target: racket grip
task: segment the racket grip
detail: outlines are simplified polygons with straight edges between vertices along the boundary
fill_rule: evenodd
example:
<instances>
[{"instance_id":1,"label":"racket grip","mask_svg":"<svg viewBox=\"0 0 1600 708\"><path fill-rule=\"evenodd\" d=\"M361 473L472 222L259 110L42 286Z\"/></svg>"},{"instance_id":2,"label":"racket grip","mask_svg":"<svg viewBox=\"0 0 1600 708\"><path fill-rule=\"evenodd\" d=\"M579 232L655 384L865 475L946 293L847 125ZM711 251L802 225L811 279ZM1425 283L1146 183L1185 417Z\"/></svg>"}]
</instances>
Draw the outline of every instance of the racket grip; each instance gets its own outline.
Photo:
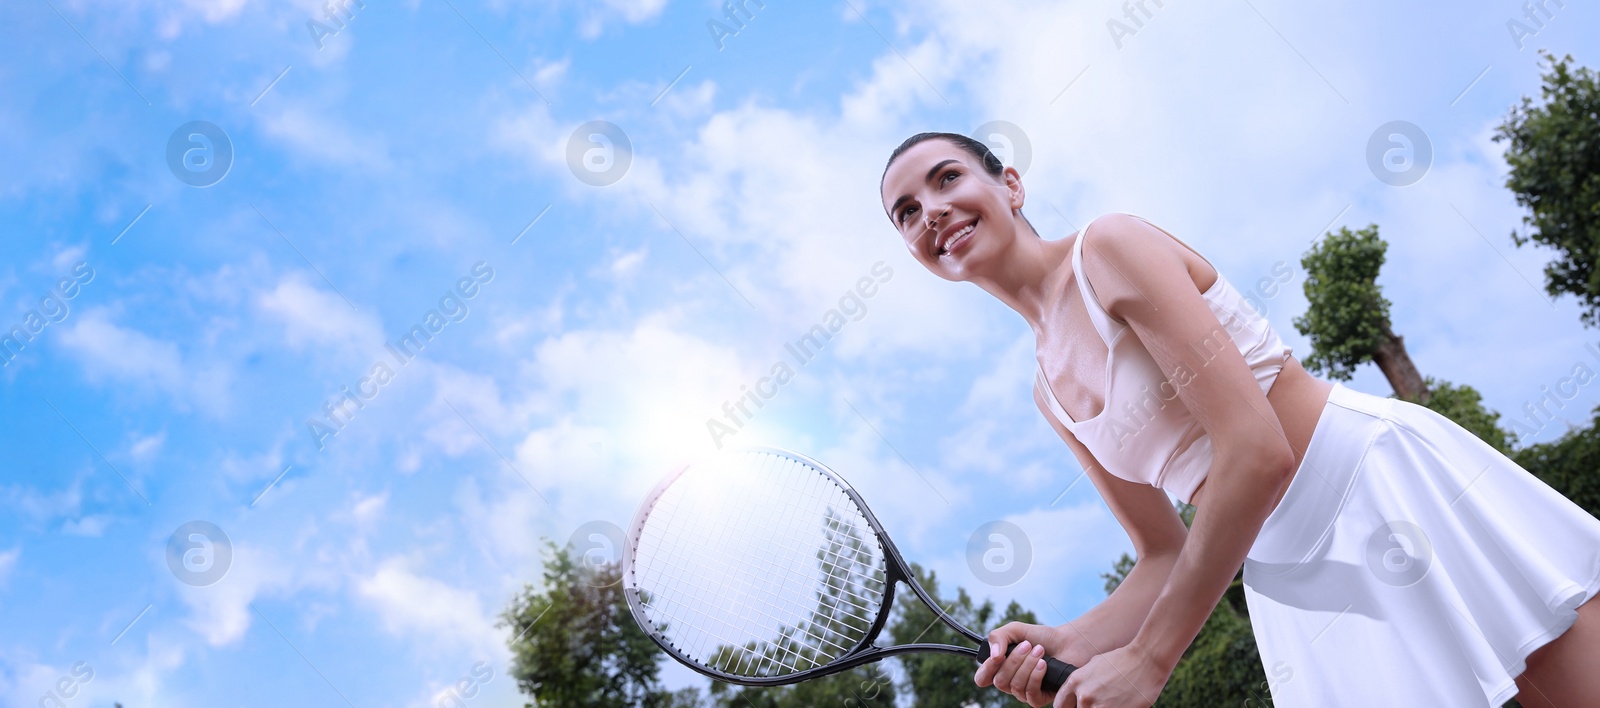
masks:
<instances>
[{"instance_id":1,"label":"racket grip","mask_svg":"<svg viewBox=\"0 0 1600 708\"><path fill-rule=\"evenodd\" d=\"M1046 671L1041 684L1042 690L1053 693L1061 688L1076 667L1049 656L1045 656ZM981 642L978 651L978 662L982 663L988 660L991 655L989 642ZM1007 657L1019 646L1014 642L1007 647L1006 653Z\"/></svg>"}]
</instances>

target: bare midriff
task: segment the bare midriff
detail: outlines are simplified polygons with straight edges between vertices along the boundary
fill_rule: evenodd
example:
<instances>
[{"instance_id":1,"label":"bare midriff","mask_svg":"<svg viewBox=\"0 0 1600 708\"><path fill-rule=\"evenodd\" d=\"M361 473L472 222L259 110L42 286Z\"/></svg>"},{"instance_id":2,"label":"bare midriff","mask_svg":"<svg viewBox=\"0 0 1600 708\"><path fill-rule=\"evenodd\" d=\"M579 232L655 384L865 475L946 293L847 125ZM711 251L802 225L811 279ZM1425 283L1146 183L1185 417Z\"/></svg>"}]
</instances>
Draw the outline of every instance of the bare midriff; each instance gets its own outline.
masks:
<instances>
[{"instance_id":1,"label":"bare midriff","mask_svg":"<svg viewBox=\"0 0 1600 708\"><path fill-rule=\"evenodd\" d=\"M1270 507L1275 509L1301 464L1333 384L1313 376L1291 355L1286 360L1267 394L1267 400L1276 413L1294 457L1294 467L1289 478L1277 492ZM1198 507L1203 505L1206 484L1203 480L1191 496L1189 502Z\"/></svg>"}]
</instances>

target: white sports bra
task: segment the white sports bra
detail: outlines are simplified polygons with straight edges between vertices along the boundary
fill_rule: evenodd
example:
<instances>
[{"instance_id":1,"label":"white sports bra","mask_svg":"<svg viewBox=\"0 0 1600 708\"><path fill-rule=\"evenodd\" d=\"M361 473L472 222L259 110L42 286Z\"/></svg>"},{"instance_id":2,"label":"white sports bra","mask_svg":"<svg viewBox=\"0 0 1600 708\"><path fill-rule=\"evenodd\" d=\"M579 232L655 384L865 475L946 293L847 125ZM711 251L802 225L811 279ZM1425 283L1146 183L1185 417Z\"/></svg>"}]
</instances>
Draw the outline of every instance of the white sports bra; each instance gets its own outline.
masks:
<instances>
[{"instance_id":1,"label":"white sports bra","mask_svg":"<svg viewBox=\"0 0 1600 708\"><path fill-rule=\"evenodd\" d=\"M1148 484L1168 491L1187 504L1208 473L1213 451L1209 435L1177 397L1176 392L1129 325L1114 321L1095 298L1082 266L1083 242L1088 229L1085 225L1073 247L1072 266L1091 321L1108 349L1103 412L1082 422L1073 421L1057 399L1041 366L1037 368L1036 382L1050 411L1094 456L1111 474L1132 482ZM1262 315L1217 271L1217 280L1202 296L1243 356L1264 393L1268 392L1291 352ZM1187 247L1180 239L1160 229Z\"/></svg>"}]
</instances>

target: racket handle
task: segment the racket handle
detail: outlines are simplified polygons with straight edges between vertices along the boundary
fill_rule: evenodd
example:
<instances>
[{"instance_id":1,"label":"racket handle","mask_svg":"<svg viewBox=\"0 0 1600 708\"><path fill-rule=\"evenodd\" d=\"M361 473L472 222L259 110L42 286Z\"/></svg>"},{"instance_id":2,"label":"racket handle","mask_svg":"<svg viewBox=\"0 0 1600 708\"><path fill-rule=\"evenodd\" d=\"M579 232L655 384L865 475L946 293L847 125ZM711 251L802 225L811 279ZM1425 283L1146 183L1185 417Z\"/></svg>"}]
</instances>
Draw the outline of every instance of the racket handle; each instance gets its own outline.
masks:
<instances>
[{"instance_id":1,"label":"racket handle","mask_svg":"<svg viewBox=\"0 0 1600 708\"><path fill-rule=\"evenodd\" d=\"M1071 673L1078 668L1049 656L1045 656L1046 671L1041 684L1042 690L1053 693L1062 687ZM991 655L989 642L981 642L978 651L978 662L982 663L988 660ZM1009 656L1019 644L1014 643L1007 647L1005 655Z\"/></svg>"}]
</instances>

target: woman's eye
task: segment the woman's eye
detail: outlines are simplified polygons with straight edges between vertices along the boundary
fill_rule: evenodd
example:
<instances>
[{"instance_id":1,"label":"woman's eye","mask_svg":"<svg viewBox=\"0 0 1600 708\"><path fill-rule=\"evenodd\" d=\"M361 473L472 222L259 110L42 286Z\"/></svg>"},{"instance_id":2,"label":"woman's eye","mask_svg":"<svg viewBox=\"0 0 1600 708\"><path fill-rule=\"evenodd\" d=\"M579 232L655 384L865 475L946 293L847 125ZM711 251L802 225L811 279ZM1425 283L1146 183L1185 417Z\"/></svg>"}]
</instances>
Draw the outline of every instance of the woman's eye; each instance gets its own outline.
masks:
<instances>
[{"instance_id":1,"label":"woman's eye","mask_svg":"<svg viewBox=\"0 0 1600 708\"><path fill-rule=\"evenodd\" d=\"M941 178L941 183L947 183L946 178L959 175L959 172L953 170L944 174Z\"/></svg>"},{"instance_id":2,"label":"woman's eye","mask_svg":"<svg viewBox=\"0 0 1600 708\"><path fill-rule=\"evenodd\" d=\"M900 223L903 225L912 212L916 208L912 207L908 207L900 212Z\"/></svg>"}]
</instances>

